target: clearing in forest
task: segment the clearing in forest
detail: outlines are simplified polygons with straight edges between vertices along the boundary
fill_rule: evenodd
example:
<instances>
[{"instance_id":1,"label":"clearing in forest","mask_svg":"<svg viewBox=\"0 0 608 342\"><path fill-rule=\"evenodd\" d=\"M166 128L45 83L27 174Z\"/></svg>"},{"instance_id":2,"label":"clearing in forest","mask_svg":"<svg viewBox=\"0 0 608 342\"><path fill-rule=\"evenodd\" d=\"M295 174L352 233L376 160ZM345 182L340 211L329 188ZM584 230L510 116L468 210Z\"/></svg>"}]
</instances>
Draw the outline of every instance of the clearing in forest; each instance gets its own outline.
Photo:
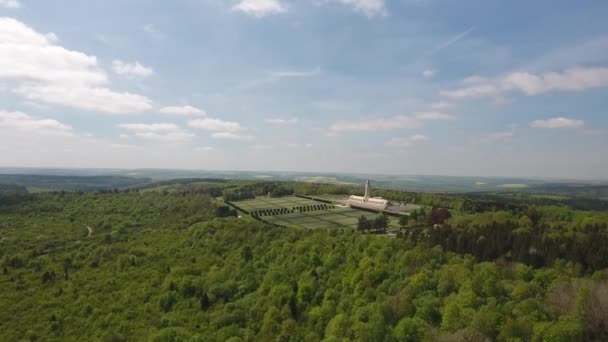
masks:
<instances>
[{"instance_id":1,"label":"clearing in forest","mask_svg":"<svg viewBox=\"0 0 608 342\"><path fill-rule=\"evenodd\" d=\"M232 203L236 208L269 223L284 226L313 228L347 227L356 228L358 220L361 216L366 216L369 220L373 219L379 215L378 213L351 208L294 196L276 198L266 197L258 197L254 199L240 201ZM389 227L394 228L398 227L396 218L390 218Z\"/></svg>"}]
</instances>

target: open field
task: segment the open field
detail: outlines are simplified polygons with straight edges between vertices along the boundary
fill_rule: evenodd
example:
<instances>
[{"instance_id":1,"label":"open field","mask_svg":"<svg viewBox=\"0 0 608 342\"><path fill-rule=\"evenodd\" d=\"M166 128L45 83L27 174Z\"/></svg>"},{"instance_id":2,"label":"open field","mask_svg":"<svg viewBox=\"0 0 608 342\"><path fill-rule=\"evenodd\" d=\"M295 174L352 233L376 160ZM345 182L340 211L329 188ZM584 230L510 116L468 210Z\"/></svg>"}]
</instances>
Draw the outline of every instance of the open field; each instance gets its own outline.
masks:
<instances>
[{"instance_id":1,"label":"open field","mask_svg":"<svg viewBox=\"0 0 608 342\"><path fill-rule=\"evenodd\" d=\"M253 212L257 210L286 209L291 209L295 207L302 206L309 206L322 204L319 202L293 196L289 196L287 197L274 198L266 197L258 197L254 199L235 202L235 205L249 212Z\"/></svg>"},{"instance_id":2,"label":"open field","mask_svg":"<svg viewBox=\"0 0 608 342\"><path fill-rule=\"evenodd\" d=\"M330 209L307 212L297 212L272 216L263 217L263 219L271 223L287 226L292 226L308 228L324 228L344 226L354 228L356 228L359 217L365 216L371 219L375 218L379 214L348 208L336 208Z\"/></svg>"},{"instance_id":3,"label":"open field","mask_svg":"<svg viewBox=\"0 0 608 342\"><path fill-rule=\"evenodd\" d=\"M356 228L358 220L361 216L365 216L372 220L379 214L352 208L332 205L308 199L292 196L279 198L259 197L255 199L234 202L234 205L250 213L258 216L263 220L270 223L283 226L311 228L347 227ZM397 228L397 219L389 217L389 228Z\"/></svg>"},{"instance_id":4,"label":"open field","mask_svg":"<svg viewBox=\"0 0 608 342\"><path fill-rule=\"evenodd\" d=\"M501 184L500 186L501 188L510 189L521 189L526 188L529 186L526 184L515 183L512 183L508 184Z\"/></svg>"}]
</instances>

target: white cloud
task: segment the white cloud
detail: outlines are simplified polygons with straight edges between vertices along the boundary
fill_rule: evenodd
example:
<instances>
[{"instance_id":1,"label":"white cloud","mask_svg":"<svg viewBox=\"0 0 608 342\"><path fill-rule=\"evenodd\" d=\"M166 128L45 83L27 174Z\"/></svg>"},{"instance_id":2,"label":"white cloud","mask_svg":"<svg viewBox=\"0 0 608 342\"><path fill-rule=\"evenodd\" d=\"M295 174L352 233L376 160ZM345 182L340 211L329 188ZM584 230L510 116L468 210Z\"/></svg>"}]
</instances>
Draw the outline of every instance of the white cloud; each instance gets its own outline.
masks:
<instances>
[{"instance_id":1,"label":"white cloud","mask_svg":"<svg viewBox=\"0 0 608 342\"><path fill-rule=\"evenodd\" d=\"M409 116L403 115L399 115L391 117L382 117L371 119L339 121L331 125L329 128L330 133L334 133L364 131L384 130L402 128L415 128L419 126L419 121Z\"/></svg>"},{"instance_id":2,"label":"white cloud","mask_svg":"<svg viewBox=\"0 0 608 342\"><path fill-rule=\"evenodd\" d=\"M50 40L48 41L54 42L58 42L59 40L58 36L55 33L51 32L44 35Z\"/></svg>"},{"instance_id":3,"label":"white cloud","mask_svg":"<svg viewBox=\"0 0 608 342\"><path fill-rule=\"evenodd\" d=\"M430 108L434 110L439 110L446 109L451 107L451 104L447 102L441 101L440 102L434 103L430 105Z\"/></svg>"},{"instance_id":4,"label":"white cloud","mask_svg":"<svg viewBox=\"0 0 608 342\"><path fill-rule=\"evenodd\" d=\"M418 134L408 137L395 137L391 139L387 142L387 145L395 147L409 147L418 142L426 142L431 140L431 138L427 136Z\"/></svg>"},{"instance_id":5,"label":"white cloud","mask_svg":"<svg viewBox=\"0 0 608 342\"><path fill-rule=\"evenodd\" d=\"M115 73L129 78L144 78L150 76L154 74L154 70L150 68L143 66L139 62L131 63L124 62L120 60L114 60L112 63L112 68Z\"/></svg>"},{"instance_id":6,"label":"white cloud","mask_svg":"<svg viewBox=\"0 0 608 342\"><path fill-rule=\"evenodd\" d=\"M321 70L318 66L317 68L310 70L306 71L278 71L270 72L269 77L276 80L284 78L295 78L312 77L318 75L321 71Z\"/></svg>"},{"instance_id":7,"label":"white cloud","mask_svg":"<svg viewBox=\"0 0 608 342\"><path fill-rule=\"evenodd\" d=\"M22 23L12 18L0 18L0 89L2 85L28 100L32 100L84 110L112 113L129 113L145 111L152 108L152 101L144 96L123 92L117 92L110 89L106 73L98 66L96 57L87 55L81 52L69 50L54 44L57 38L53 35L39 33Z\"/></svg>"},{"instance_id":8,"label":"white cloud","mask_svg":"<svg viewBox=\"0 0 608 342\"><path fill-rule=\"evenodd\" d=\"M475 75L465 78L462 82L462 83L467 84L477 84L487 82L488 80L487 78L476 75Z\"/></svg>"},{"instance_id":9,"label":"white cloud","mask_svg":"<svg viewBox=\"0 0 608 342\"><path fill-rule=\"evenodd\" d=\"M141 29L152 38L159 40L160 39L164 38L164 34L159 30L152 24L147 24L143 26L142 27Z\"/></svg>"},{"instance_id":10,"label":"white cloud","mask_svg":"<svg viewBox=\"0 0 608 342\"><path fill-rule=\"evenodd\" d=\"M608 68L602 67L575 67L559 72L546 72L539 75L525 72L516 72L494 79L490 79L477 76L473 76L468 78L463 81L464 87L459 89L447 91L442 91L441 95L452 98L478 97L485 96L498 96L504 93L511 92L520 92L526 95L531 96L537 95L553 91L581 91L587 89L608 86Z\"/></svg>"},{"instance_id":11,"label":"white cloud","mask_svg":"<svg viewBox=\"0 0 608 342\"><path fill-rule=\"evenodd\" d=\"M430 137L423 135L418 134L411 137L410 138L411 141L430 141L431 139Z\"/></svg>"},{"instance_id":12,"label":"white cloud","mask_svg":"<svg viewBox=\"0 0 608 342\"><path fill-rule=\"evenodd\" d=\"M584 121L581 120L571 119L561 117L558 117L545 120L537 120L530 122L530 126L534 128L547 128L551 129L558 128L579 128L584 126Z\"/></svg>"},{"instance_id":13,"label":"white cloud","mask_svg":"<svg viewBox=\"0 0 608 342\"><path fill-rule=\"evenodd\" d=\"M203 119L196 119L189 122L188 124L190 127L203 129L211 131L232 132L236 132L244 130L239 123L235 122L225 121L219 119L211 118L205 118Z\"/></svg>"},{"instance_id":14,"label":"white cloud","mask_svg":"<svg viewBox=\"0 0 608 342\"><path fill-rule=\"evenodd\" d=\"M11 8L18 8L22 5L21 4L19 0L0 0L0 7Z\"/></svg>"},{"instance_id":15,"label":"white cloud","mask_svg":"<svg viewBox=\"0 0 608 342\"><path fill-rule=\"evenodd\" d=\"M135 124L120 124L119 127L126 130L138 132L139 131L145 131L154 132L167 131L176 130L179 128L175 124L171 123L161 123L147 124L137 123Z\"/></svg>"},{"instance_id":16,"label":"white cloud","mask_svg":"<svg viewBox=\"0 0 608 342\"><path fill-rule=\"evenodd\" d=\"M426 121L439 121L452 120L453 118L452 116L441 112L417 112L415 116L416 119Z\"/></svg>"},{"instance_id":17,"label":"white cloud","mask_svg":"<svg viewBox=\"0 0 608 342\"><path fill-rule=\"evenodd\" d=\"M346 132L370 131L386 130L404 128L417 128L427 121L440 121L453 120L453 117L447 114L439 112L418 112L413 115L400 115L389 117L380 117L356 120L348 120L338 121L329 126L328 135L335 135Z\"/></svg>"},{"instance_id":18,"label":"white cloud","mask_svg":"<svg viewBox=\"0 0 608 342\"><path fill-rule=\"evenodd\" d=\"M258 18L270 15L285 13L288 9L283 0L239 0L232 8L232 10L241 12ZM329 2L333 2L352 7L355 11L368 16L382 15L386 14L385 0L321 0L317 3Z\"/></svg>"},{"instance_id":19,"label":"white cloud","mask_svg":"<svg viewBox=\"0 0 608 342\"><path fill-rule=\"evenodd\" d=\"M385 3L384 0L333 0L336 2L353 7L354 10L360 13L364 14L368 16L381 15L386 13Z\"/></svg>"},{"instance_id":20,"label":"white cloud","mask_svg":"<svg viewBox=\"0 0 608 342\"><path fill-rule=\"evenodd\" d=\"M167 114L179 115L190 116L206 116L207 114L205 111L195 107L188 105L184 106L170 106L164 107L159 110L160 113Z\"/></svg>"},{"instance_id":21,"label":"white cloud","mask_svg":"<svg viewBox=\"0 0 608 342\"><path fill-rule=\"evenodd\" d=\"M188 140L195 136L191 133L184 130L172 123L156 123L150 124L136 123L134 124L120 124L119 127L133 134L137 137L152 140L167 142L178 142Z\"/></svg>"},{"instance_id":22,"label":"white cloud","mask_svg":"<svg viewBox=\"0 0 608 342\"><path fill-rule=\"evenodd\" d=\"M207 152L215 150L213 147L208 146L204 146L202 147L198 147L194 150L198 151Z\"/></svg>"},{"instance_id":23,"label":"white cloud","mask_svg":"<svg viewBox=\"0 0 608 342\"><path fill-rule=\"evenodd\" d=\"M441 91L441 95L452 98L478 97L496 95L500 93L499 89L496 85L492 84L479 84L460 89L448 91Z\"/></svg>"},{"instance_id":24,"label":"white cloud","mask_svg":"<svg viewBox=\"0 0 608 342\"><path fill-rule=\"evenodd\" d=\"M248 135L241 135L231 132L218 132L212 134L212 138L226 140L234 140L239 141L252 140L253 138L252 136Z\"/></svg>"},{"instance_id":25,"label":"white cloud","mask_svg":"<svg viewBox=\"0 0 608 342\"><path fill-rule=\"evenodd\" d=\"M605 62L608 58L608 35L601 35L582 42L578 41L573 45L565 45L559 44L556 49L552 50L536 59L525 65L525 70L544 71L563 68L574 65L598 65Z\"/></svg>"},{"instance_id":26,"label":"white cloud","mask_svg":"<svg viewBox=\"0 0 608 342\"><path fill-rule=\"evenodd\" d=\"M269 15L283 13L287 11L286 6L279 0L241 0L232 7L233 10L243 12L243 13L257 17L263 17Z\"/></svg>"},{"instance_id":27,"label":"white cloud","mask_svg":"<svg viewBox=\"0 0 608 342\"><path fill-rule=\"evenodd\" d=\"M0 128L5 128L14 129L22 131L26 131L33 134L69 135L72 135L72 127L68 125L63 124L56 120L52 119L36 119L23 112L15 112L1 111L0 109Z\"/></svg>"},{"instance_id":28,"label":"white cloud","mask_svg":"<svg viewBox=\"0 0 608 342\"><path fill-rule=\"evenodd\" d=\"M268 123L276 125L293 125L298 123L299 119L294 117L290 118L284 118L276 117L274 118L269 118L265 120Z\"/></svg>"},{"instance_id":29,"label":"white cloud","mask_svg":"<svg viewBox=\"0 0 608 342\"><path fill-rule=\"evenodd\" d=\"M237 86L237 88L242 89L247 89L255 87L266 84L282 81L283 79L296 78L302 78L313 77L321 73L321 69L317 67L317 68L310 70L294 70L274 71L270 72L264 77L257 79L247 81L242 83Z\"/></svg>"},{"instance_id":30,"label":"white cloud","mask_svg":"<svg viewBox=\"0 0 608 342\"><path fill-rule=\"evenodd\" d=\"M423 73L422 73L425 78L431 78L435 76L436 74L436 70L432 69L426 69L428 70L424 70Z\"/></svg>"}]
</instances>

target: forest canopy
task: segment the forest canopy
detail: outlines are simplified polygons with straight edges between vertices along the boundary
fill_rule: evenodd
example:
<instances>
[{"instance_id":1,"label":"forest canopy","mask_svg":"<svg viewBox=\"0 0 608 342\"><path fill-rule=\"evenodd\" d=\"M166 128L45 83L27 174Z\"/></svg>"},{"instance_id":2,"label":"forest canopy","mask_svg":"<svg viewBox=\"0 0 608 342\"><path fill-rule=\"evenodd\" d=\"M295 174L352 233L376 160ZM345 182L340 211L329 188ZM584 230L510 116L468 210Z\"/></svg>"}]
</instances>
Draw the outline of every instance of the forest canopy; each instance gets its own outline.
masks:
<instances>
[{"instance_id":1,"label":"forest canopy","mask_svg":"<svg viewBox=\"0 0 608 342\"><path fill-rule=\"evenodd\" d=\"M606 235L606 212L574 210L566 205L555 206L515 203L510 211L500 206L482 213L466 212L457 207L441 206L436 201L450 202L450 195L402 194L433 206L450 208L453 216L441 225L430 224L431 210L427 210L405 224L403 237L394 239L343 228L319 229L280 228L259 222L245 215L236 218L215 195L231 188L267 194L277 188L267 185L206 182L139 191L57 192L29 194L27 200L0 206L0 306L0 340L211 341L319 341L357 340L362 341L480 341L489 340L553 341L602 340L608 338L608 275L600 253L588 260L584 248ZM517 258L516 252L523 236L539 243L536 255L544 255L542 262ZM326 191L329 186L285 183L280 188L311 194ZM575 256L570 256L572 246L579 246ZM547 256L554 246L556 255Z\"/></svg>"}]
</instances>

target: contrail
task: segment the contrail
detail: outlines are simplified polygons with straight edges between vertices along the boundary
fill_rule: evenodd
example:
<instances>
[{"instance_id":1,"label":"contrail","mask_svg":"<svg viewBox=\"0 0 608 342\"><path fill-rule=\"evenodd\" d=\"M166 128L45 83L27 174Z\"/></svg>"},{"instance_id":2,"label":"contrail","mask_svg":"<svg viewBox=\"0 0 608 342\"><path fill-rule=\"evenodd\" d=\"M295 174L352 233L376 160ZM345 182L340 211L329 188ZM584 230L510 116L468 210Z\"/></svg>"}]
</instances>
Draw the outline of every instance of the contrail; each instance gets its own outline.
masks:
<instances>
[{"instance_id":1,"label":"contrail","mask_svg":"<svg viewBox=\"0 0 608 342\"><path fill-rule=\"evenodd\" d=\"M434 49L429 55L433 55L442 50L448 47L456 42L460 40L472 32L475 28L476 27L470 27L470 28L447 41L441 44Z\"/></svg>"}]
</instances>

